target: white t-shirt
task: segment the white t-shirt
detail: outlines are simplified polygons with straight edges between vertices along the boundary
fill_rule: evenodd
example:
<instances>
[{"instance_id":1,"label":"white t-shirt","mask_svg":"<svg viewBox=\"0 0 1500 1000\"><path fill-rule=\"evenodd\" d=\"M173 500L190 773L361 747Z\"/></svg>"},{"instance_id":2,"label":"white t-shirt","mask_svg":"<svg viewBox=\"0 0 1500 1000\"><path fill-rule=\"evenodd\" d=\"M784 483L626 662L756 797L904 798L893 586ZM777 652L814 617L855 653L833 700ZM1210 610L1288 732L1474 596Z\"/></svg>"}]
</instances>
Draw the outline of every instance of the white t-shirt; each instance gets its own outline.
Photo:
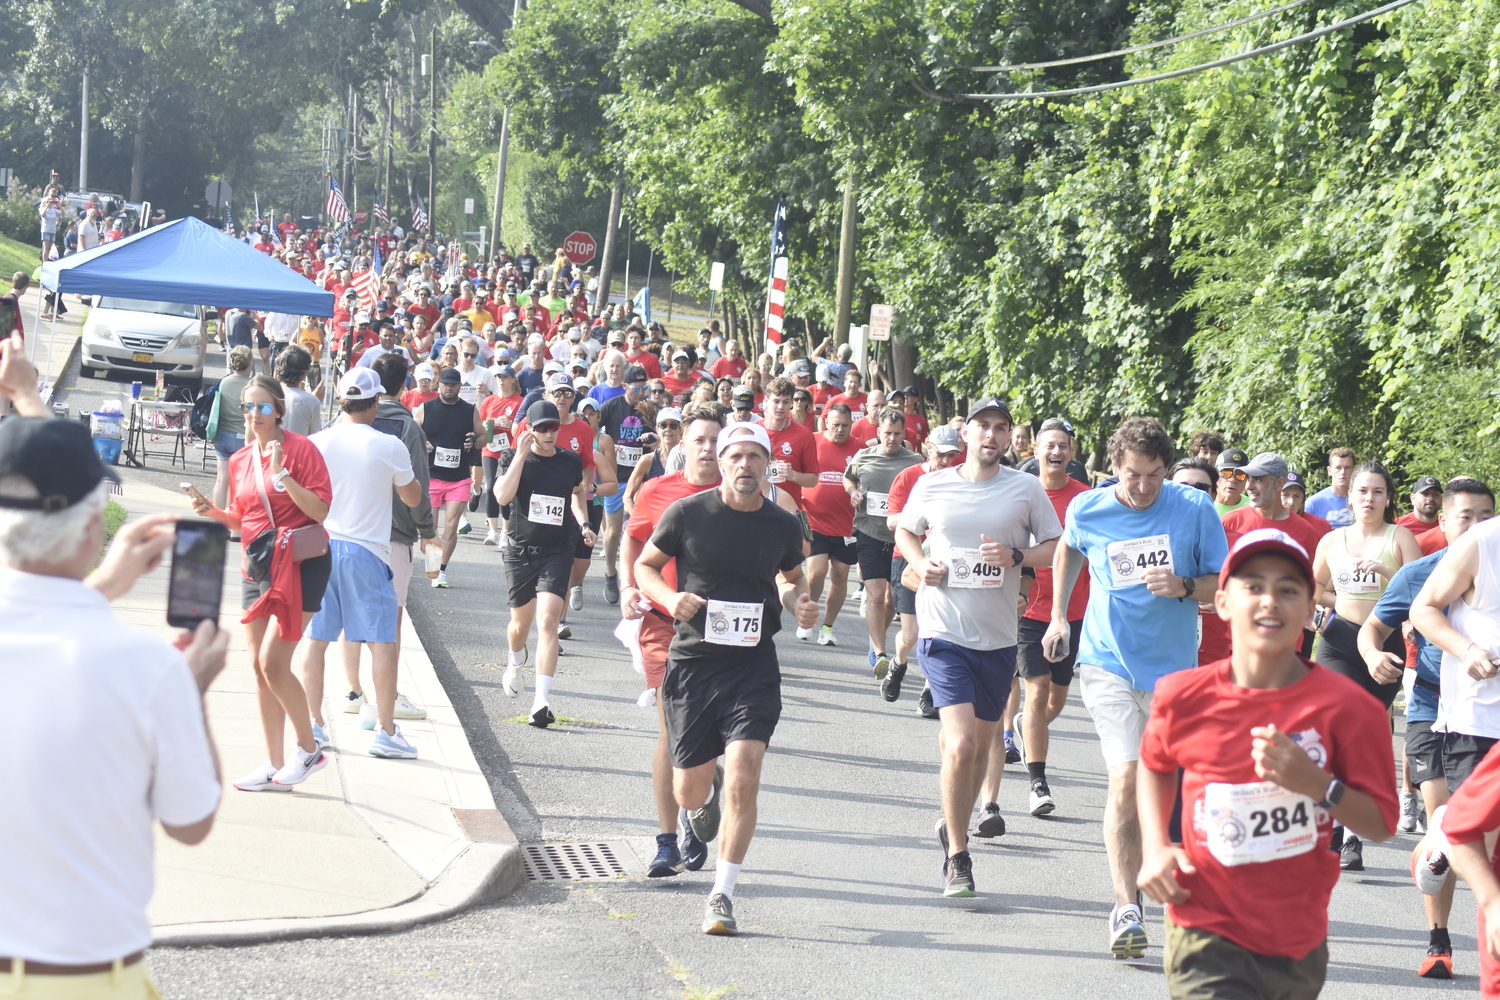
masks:
<instances>
[{"instance_id":1,"label":"white t-shirt","mask_svg":"<svg viewBox=\"0 0 1500 1000\"><path fill-rule=\"evenodd\" d=\"M275 312L267 312L264 317L263 331L269 340L282 344L290 343L300 326L300 320L297 315Z\"/></svg>"},{"instance_id":2,"label":"white t-shirt","mask_svg":"<svg viewBox=\"0 0 1500 1000\"><path fill-rule=\"evenodd\" d=\"M333 499L323 525L332 539L362 545L389 565L392 512L391 489L410 482L415 478L407 448L400 438L377 431L374 427L344 419L310 438L324 456L333 492Z\"/></svg>"},{"instance_id":3,"label":"white t-shirt","mask_svg":"<svg viewBox=\"0 0 1500 1000\"><path fill-rule=\"evenodd\" d=\"M189 826L210 816L220 800L197 686L180 653L159 636L116 620L102 594L77 581L0 569L0 684L17 707L6 723L11 745L0 760L0 783L7 801L0 825L0 954L65 965L107 962L150 946L153 932L145 910L154 890L153 822Z\"/></svg>"},{"instance_id":4,"label":"white t-shirt","mask_svg":"<svg viewBox=\"0 0 1500 1000\"><path fill-rule=\"evenodd\" d=\"M102 227L100 223L86 219L79 221L77 233L79 250L86 250L98 246L102 241Z\"/></svg>"},{"instance_id":5,"label":"white t-shirt","mask_svg":"<svg viewBox=\"0 0 1500 1000\"><path fill-rule=\"evenodd\" d=\"M486 394L495 394L498 390L498 384L494 375L487 368L477 366L468 372L459 371L463 381L459 394L461 399L477 406L482 398L478 387L483 386Z\"/></svg>"},{"instance_id":6,"label":"white t-shirt","mask_svg":"<svg viewBox=\"0 0 1500 1000\"><path fill-rule=\"evenodd\" d=\"M355 367L372 367L375 361L387 353L397 353L406 359L409 365L413 364L410 354L404 346L396 345L388 350L378 343L366 349L361 355Z\"/></svg>"}]
</instances>

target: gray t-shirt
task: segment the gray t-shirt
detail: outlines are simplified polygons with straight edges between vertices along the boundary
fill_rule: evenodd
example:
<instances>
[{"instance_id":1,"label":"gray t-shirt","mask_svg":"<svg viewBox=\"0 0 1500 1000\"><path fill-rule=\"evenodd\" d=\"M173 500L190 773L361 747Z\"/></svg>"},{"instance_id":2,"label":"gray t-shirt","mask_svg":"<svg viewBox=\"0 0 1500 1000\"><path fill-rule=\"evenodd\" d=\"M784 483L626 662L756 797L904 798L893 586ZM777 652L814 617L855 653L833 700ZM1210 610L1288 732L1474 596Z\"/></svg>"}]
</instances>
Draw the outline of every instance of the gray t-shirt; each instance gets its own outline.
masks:
<instances>
[{"instance_id":1,"label":"gray t-shirt","mask_svg":"<svg viewBox=\"0 0 1500 1000\"><path fill-rule=\"evenodd\" d=\"M864 495L864 499L855 509L854 526L856 531L883 542L890 543L894 541L894 533L887 525L886 500L895 477L902 471L921 462L921 456L903 448L894 455L886 455L879 445L863 449L850 460L845 470L845 478L854 484Z\"/></svg>"},{"instance_id":2,"label":"gray t-shirt","mask_svg":"<svg viewBox=\"0 0 1500 1000\"><path fill-rule=\"evenodd\" d=\"M900 528L925 537L929 556L949 563L949 573L939 586L920 586L915 597L920 638L940 638L974 650L994 650L1016 645L1020 568L983 566L977 555L983 536L1008 547L1025 548L1061 536L1063 527L1039 479L1002 465L991 480L978 483L962 478L957 467L920 476L898 519Z\"/></svg>"},{"instance_id":3,"label":"gray t-shirt","mask_svg":"<svg viewBox=\"0 0 1500 1000\"><path fill-rule=\"evenodd\" d=\"M321 404L314 395L302 389L283 385L283 391L287 409L281 425L283 430L309 437L322 429Z\"/></svg>"}]
</instances>

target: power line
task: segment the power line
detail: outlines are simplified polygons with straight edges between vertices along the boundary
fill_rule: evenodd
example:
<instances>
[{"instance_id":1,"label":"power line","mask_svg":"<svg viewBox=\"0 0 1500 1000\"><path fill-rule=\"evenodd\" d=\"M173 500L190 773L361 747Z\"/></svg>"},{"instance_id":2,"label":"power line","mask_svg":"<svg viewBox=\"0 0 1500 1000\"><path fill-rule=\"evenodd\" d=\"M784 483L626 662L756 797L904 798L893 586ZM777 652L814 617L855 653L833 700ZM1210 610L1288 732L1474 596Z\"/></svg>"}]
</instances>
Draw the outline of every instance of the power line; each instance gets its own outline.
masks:
<instances>
[{"instance_id":1,"label":"power line","mask_svg":"<svg viewBox=\"0 0 1500 1000\"><path fill-rule=\"evenodd\" d=\"M1163 47L1256 21L1306 4L1311 0L1294 0L1292 2L1229 22L1189 33L1114 51L1054 61L984 67L986 66L969 67L973 72L1004 72L1059 67L1103 60Z\"/></svg>"},{"instance_id":2,"label":"power line","mask_svg":"<svg viewBox=\"0 0 1500 1000\"><path fill-rule=\"evenodd\" d=\"M1297 44L1316 39L1406 6L1416 0L1395 0L1384 6L1319 29L1278 42L1214 61L1159 74L1087 87L1050 91L955 95L958 99L1008 101L1072 96L1095 93L1167 80L1206 71L1274 52Z\"/></svg>"}]
</instances>

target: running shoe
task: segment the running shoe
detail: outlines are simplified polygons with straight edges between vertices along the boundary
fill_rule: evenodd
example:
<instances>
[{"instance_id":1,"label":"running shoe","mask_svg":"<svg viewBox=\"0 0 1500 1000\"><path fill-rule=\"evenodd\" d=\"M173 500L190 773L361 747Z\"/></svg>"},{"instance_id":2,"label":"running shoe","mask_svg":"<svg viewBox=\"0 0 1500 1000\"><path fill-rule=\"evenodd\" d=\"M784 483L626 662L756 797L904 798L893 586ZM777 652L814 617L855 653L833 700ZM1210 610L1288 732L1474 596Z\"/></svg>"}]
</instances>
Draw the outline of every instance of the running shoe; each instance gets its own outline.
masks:
<instances>
[{"instance_id":1,"label":"running shoe","mask_svg":"<svg viewBox=\"0 0 1500 1000\"><path fill-rule=\"evenodd\" d=\"M296 747L288 763L275 773L272 780L280 785L291 786L301 783L313 774L327 766L330 760L320 747L316 747L311 753Z\"/></svg>"},{"instance_id":2,"label":"running shoe","mask_svg":"<svg viewBox=\"0 0 1500 1000\"><path fill-rule=\"evenodd\" d=\"M1030 813L1034 816L1041 816L1049 814L1055 810L1055 804L1046 781L1042 779L1036 779L1032 781L1029 799L1029 805Z\"/></svg>"},{"instance_id":3,"label":"running shoe","mask_svg":"<svg viewBox=\"0 0 1500 1000\"><path fill-rule=\"evenodd\" d=\"M521 665L510 665L505 669L502 679L502 689L507 696L514 698L520 693L520 677Z\"/></svg>"},{"instance_id":4,"label":"running shoe","mask_svg":"<svg viewBox=\"0 0 1500 1000\"><path fill-rule=\"evenodd\" d=\"M606 575L604 581L604 598L607 603L614 605L618 605L620 598L620 592L618 576Z\"/></svg>"},{"instance_id":5,"label":"running shoe","mask_svg":"<svg viewBox=\"0 0 1500 1000\"><path fill-rule=\"evenodd\" d=\"M477 512L480 501L482 498L482 492L471 484L471 496L467 504L467 508L468 512Z\"/></svg>"},{"instance_id":6,"label":"running shoe","mask_svg":"<svg viewBox=\"0 0 1500 1000\"><path fill-rule=\"evenodd\" d=\"M446 589L450 586L446 576L446 570L440 570L437 577L431 581L431 587L435 589Z\"/></svg>"},{"instance_id":7,"label":"running shoe","mask_svg":"<svg viewBox=\"0 0 1500 1000\"><path fill-rule=\"evenodd\" d=\"M683 872L683 858L678 846L675 833L660 833L656 836L657 852L648 870L648 878L660 878L674 876Z\"/></svg>"},{"instance_id":8,"label":"running shoe","mask_svg":"<svg viewBox=\"0 0 1500 1000\"><path fill-rule=\"evenodd\" d=\"M557 636L559 640L570 639L572 635L571 629L565 622L561 622L558 627Z\"/></svg>"},{"instance_id":9,"label":"running shoe","mask_svg":"<svg viewBox=\"0 0 1500 1000\"><path fill-rule=\"evenodd\" d=\"M417 706L406 696L398 692L395 699L394 708L394 717L398 719L419 720L427 717L427 711L423 708Z\"/></svg>"},{"instance_id":10,"label":"running shoe","mask_svg":"<svg viewBox=\"0 0 1500 1000\"><path fill-rule=\"evenodd\" d=\"M1148 943L1144 927L1141 907L1139 903L1114 906L1110 918L1110 952L1118 959L1143 958Z\"/></svg>"},{"instance_id":11,"label":"running shoe","mask_svg":"<svg viewBox=\"0 0 1500 1000\"><path fill-rule=\"evenodd\" d=\"M251 792L266 791L291 791L293 786L276 784L273 779L278 770L268 761L245 776L233 782L234 787L240 790Z\"/></svg>"},{"instance_id":12,"label":"running shoe","mask_svg":"<svg viewBox=\"0 0 1500 1000\"><path fill-rule=\"evenodd\" d=\"M899 699L903 679L909 665L902 663L894 663L886 677L881 681L881 692L884 699L888 702L894 702Z\"/></svg>"},{"instance_id":13,"label":"running shoe","mask_svg":"<svg viewBox=\"0 0 1500 1000\"><path fill-rule=\"evenodd\" d=\"M331 745L331 741L327 735L325 728L314 721L312 725L313 736L318 748L321 749Z\"/></svg>"},{"instance_id":14,"label":"running shoe","mask_svg":"<svg viewBox=\"0 0 1500 1000\"><path fill-rule=\"evenodd\" d=\"M1329 849L1336 853L1340 852L1344 843L1345 833L1344 826L1336 824L1333 828L1330 836Z\"/></svg>"},{"instance_id":15,"label":"running shoe","mask_svg":"<svg viewBox=\"0 0 1500 1000\"><path fill-rule=\"evenodd\" d=\"M939 840L945 862L944 871L946 874L946 860L949 854L950 845L945 818L940 817L935 824L935 834Z\"/></svg>"},{"instance_id":16,"label":"running shoe","mask_svg":"<svg viewBox=\"0 0 1500 1000\"><path fill-rule=\"evenodd\" d=\"M528 724L536 728L544 729L556 722L556 718L549 706L543 705L532 712L529 719Z\"/></svg>"},{"instance_id":17,"label":"running shoe","mask_svg":"<svg viewBox=\"0 0 1500 1000\"><path fill-rule=\"evenodd\" d=\"M1453 978L1453 967L1451 947L1440 945L1431 945L1418 970L1419 976L1424 978L1447 979Z\"/></svg>"},{"instance_id":18,"label":"running shoe","mask_svg":"<svg viewBox=\"0 0 1500 1000\"><path fill-rule=\"evenodd\" d=\"M1364 871L1362 856L1362 843L1358 837L1346 834L1345 840L1340 850L1340 870L1357 872Z\"/></svg>"},{"instance_id":19,"label":"running shoe","mask_svg":"<svg viewBox=\"0 0 1500 1000\"><path fill-rule=\"evenodd\" d=\"M720 893L715 893L709 897L706 908L704 921L702 926L703 934L732 936L737 934L737 927L733 913L732 900Z\"/></svg>"},{"instance_id":20,"label":"running shoe","mask_svg":"<svg viewBox=\"0 0 1500 1000\"><path fill-rule=\"evenodd\" d=\"M919 697L917 709L918 714L927 719L940 719L940 712L935 706L931 692L930 685L925 685Z\"/></svg>"},{"instance_id":21,"label":"running shoe","mask_svg":"<svg viewBox=\"0 0 1500 1000\"><path fill-rule=\"evenodd\" d=\"M943 896L950 898L968 898L976 895L972 869L972 863L969 852L967 850L958 852L944 861L944 885Z\"/></svg>"},{"instance_id":22,"label":"running shoe","mask_svg":"<svg viewBox=\"0 0 1500 1000\"><path fill-rule=\"evenodd\" d=\"M466 518L462 518L456 534L465 535L472 532L472 525L468 522Z\"/></svg>"},{"instance_id":23,"label":"running shoe","mask_svg":"<svg viewBox=\"0 0 1500 1000\"><path fill-rule=\"evenodd\" d=\"M499 533L494 529L489 529L486 534L482 544L488 546L499 546Z\"/></svg>"},{"instance_id":24,"label":"running shoe","mask_svg":"<svg viewBox=\"0 0 1500 1000\"><path fill-rule=\"evenodd\" d=\"M1026 751L1024 738L1023 713L1018 712L1012 723L1013 727L1013 742L1021 758L1020 762L1024 764L1026 761Z\"/></svg>"},{"instance_id":25,"label":"running shoe","mask_svg":"<svg viewBox=\"0 0 1500 1000\"><path fill-rule=\"evenodd\" d=\"M883 653L874 654L872 650L873 657L871 663L873 676L878 680L883 680L889 671L890 665L890 659Z\"/></svg>"},{"instance_id":26,"label":"running shoe","mask_svg":"<svg viewBox=\"0 0 1500 1000\"><path fill-rule=\"evenodd\" d=\"M1401 813L1397 828L1398 832L1411 833L1424 833L1423 820L1423 804L1418 794L1414 792L1403 792L1401 798Z\"/></svg>"},{"instance_id":27,"label":"running shoe","mask_svg":"<svg viewBox=\"0 0 1500 1000\"><path fill-rule=\"evenodd\" d=\"M580 584L569 589L569 606L573 611L581 610L583 606L583 589Z\"/></svg>"},{"instance_id":28,"label":"running shoe","mask_svg":"<svg viewBox=\"0 0 1500 1000\"><path fill-rule=\"evenodd\" d=\"M414 759L418 757L418 751L401 733L399 726L395 726L395 734L388 734L383 730L378 731L376 736L369 749L369 754L373 756L390 759Z\"/></svg>"},{"instance_id":29,"label":"running shoe","mask_svg":"<svg viewBox=\"0 0 1500 1000\"><path fill-rule=\"evenodd\" d=\"M819 645L837 647L838 645L831 625L824 624L820 628L817 641Z\"/></svg>"},{"instance_id":30,"label":"running shoe","mask_svg":"<svg viewBox=\"0 0 1500 1000\"><path fill-rule=\"evenodd\" d=\"M1420 891L1427 895L1435 895L1440 891L1448 876L1450 864L1447 854L1450 844L1441 828L1441 822L1446 810L1446 804L1434 811L1431 825L1422 842L1412 856L1411 867L1414 883Z\"/></svg>"},{"instance_id":31,"label":"running shoe","mask_svg":"<svg viewBox=\"0 0 1500 1000\"><path fill-rule=\"evenodd\" d=\"M805 628L798 626L796 630L796 639L806 641L814 638L816 633L816 628Z\"/></svg>"},{"instance_id":32,"label":"running shoe","mask_svg":"<svg viewBox=\"0 0 1500 1000\"><path fill-rule=\"evenodd\" d=\"M1003 734L1003 740L1005 748L1005 763L1010 764L1019 763L1022 759L1021 754L1016 745L1013 734Z\"/></svg>"},{"instance_id":33,"label":"running shoe","mask_svg":"<svg viewBox=\"0 0 1500 1000\"><path fill-rule=\"evenodd\" d=\"M721 803L724 769L722 763L717 763L709 797L702 806L687 813L693 833L705 844L712 842L717 836L720 824L722 808Z\"/></svg>"},{"instance_id":34,"label":"running shoe","mask_svg":"<svg viewBox=\"0 0 1500 1000\"><path fill-rule=\"evenodd\" d=\"M344 712L350 714L356 714L360 711L360 707L366 703L366 699L362 692L356 692L352 691L347 694L343 709Z\"/></svg>"},{"instance_id":35,"label":"running shoe","mask_svg":"<svg viewBox=\"0 0 1500 1000\"><path fill-rule=\"evenodd\" d=\"M1004 835L1006 831L1006 825L997 803L991 803L985 804L975 831L975 836L988 839Z\"/></svg>"},{"instance_id":36,"label":"running shoe","mask_svg":"<svg viewBox=\"0 0 1500 1000\"><path fill-rule=\"evenodd\" d=\"M708 847L694 834L687 810L679 808L678 843L683 860L683 867L689 871L699 871L707 861Z\"/></svg>"}]
</instances>

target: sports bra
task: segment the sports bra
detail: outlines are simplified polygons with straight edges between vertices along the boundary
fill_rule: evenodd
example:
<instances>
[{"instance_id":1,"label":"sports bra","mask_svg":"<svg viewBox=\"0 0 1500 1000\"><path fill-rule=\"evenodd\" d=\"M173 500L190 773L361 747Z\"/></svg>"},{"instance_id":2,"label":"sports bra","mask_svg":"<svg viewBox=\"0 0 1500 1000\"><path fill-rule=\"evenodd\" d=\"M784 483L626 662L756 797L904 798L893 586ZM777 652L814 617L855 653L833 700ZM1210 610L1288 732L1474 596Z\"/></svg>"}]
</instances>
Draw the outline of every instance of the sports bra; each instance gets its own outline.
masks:
<instances>
[{"instance_id":1,"label":"sports bra","mask_svg":"<svg viewBox=\"0 0 1500 1000\"><path fill-rule=\"evenodd\" d=\"M1356 560L1349 554L1346 543L1347 533L1352 528L1346 527L1334 532L1334 538L1330 544L1327 560L1336 596L1372 601L1377 600L1386 589L1389 579L1377 572L1357 570L1354 566ZM1386 525L1381 547L1372 558L1394 572L1399 566L1396 561L1394 543L1396 525Z\"/></svg>"}]
</instances>

